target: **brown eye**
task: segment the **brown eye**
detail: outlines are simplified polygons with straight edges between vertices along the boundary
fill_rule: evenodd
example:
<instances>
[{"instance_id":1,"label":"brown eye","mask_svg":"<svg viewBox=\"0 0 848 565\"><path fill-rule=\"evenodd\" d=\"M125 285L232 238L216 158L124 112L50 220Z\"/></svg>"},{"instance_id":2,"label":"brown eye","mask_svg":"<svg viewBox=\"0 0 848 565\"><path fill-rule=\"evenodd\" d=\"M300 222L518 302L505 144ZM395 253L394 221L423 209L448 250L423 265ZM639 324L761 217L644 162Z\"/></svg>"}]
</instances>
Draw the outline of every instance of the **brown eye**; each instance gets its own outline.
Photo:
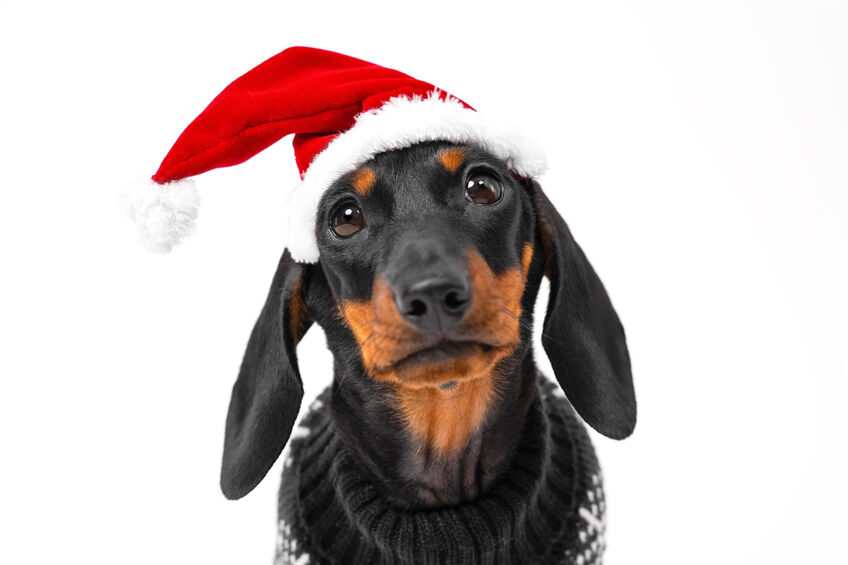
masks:
<instances>
[{"instance_id":1,"label":"brown eye","mask_svg":"<svg viewBox=\"0 0 848 565\"><path fill-rule=\"evenodd\" d=\"M481 174L473 174L468 179L466 186L465 197L468 202L479 205L488 205L493 204L500 200L503 190L499 181L489 175Z\"/></svg>"},{"instance_id":2,"label":"brown eye","mask_svg":"<svg viewBox=\"0 0 848 565\"><path fill-rule=\"evenodd\" d=\"M330 223L330 227L335 234L343 238L350 237L362 229L365 225L364 215L360 207L355 202L348 202L342 204L335 209L331 216Z\"/></svg>"}]
</instances>

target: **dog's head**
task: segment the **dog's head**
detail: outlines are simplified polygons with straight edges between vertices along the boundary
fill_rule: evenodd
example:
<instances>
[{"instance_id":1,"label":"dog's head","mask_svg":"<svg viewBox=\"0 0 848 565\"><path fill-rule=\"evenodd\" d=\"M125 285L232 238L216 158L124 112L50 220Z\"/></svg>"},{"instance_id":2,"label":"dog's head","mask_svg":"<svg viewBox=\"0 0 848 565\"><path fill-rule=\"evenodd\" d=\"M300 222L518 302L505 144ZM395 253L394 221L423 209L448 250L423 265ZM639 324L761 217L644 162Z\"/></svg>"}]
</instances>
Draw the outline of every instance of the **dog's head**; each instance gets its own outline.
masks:
<instances>
[{"instance_id":1,"label":"dog's head","mask_svg":"<svg viewBox=\"0 0 848 565\"><path fill-rule=\"evenodd\" d=\"M500 366L529 347L533 306L542 276L549 276L551 292L541 340L562 389L585 422L607 437L624 438L632 432L636 419L636 406L624 331L601 283L565 223L537 184L514 176L505 163L475 146L429 142L379 154L353 172L341 176L324 194L317 213L316 232L321 261L314 265L299 264L283 253L265 305L253 331L233 393L227 423L221 485L226 497L239 498L254 488L276 460L288 439L303 396L295 347L313 321L323 326L337 362L354 364L354 373L407 390L443 388L490 379ZM480 389L491 395L495 387L490 383Z\"/></svg>"}]
</instances>

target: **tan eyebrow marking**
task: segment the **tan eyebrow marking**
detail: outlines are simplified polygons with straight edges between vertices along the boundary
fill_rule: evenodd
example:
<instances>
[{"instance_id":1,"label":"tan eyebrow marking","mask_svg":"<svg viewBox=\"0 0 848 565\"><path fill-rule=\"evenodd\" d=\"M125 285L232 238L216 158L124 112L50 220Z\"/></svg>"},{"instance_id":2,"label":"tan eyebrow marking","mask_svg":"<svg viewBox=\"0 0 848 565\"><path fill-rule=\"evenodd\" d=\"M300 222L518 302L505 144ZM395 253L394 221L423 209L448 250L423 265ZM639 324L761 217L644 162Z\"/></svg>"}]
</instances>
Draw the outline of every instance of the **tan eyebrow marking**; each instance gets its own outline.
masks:
<instances>
[{"instance_id":1,"label":"tan eyebrow marking","mask_svg":"<svg viewBox=\"0 0 848 565\"><path fill-rule=\"evenodd\" d=\"M451 173L455 173L463 162L465 155L463 150L457 149L447 149L438 156L439 160L446 169Z\"/></svg>"},{"instance_id":2,"label":"tan eyebrow marking","mask_svg":"<svg viewBox=\"0 0 848 565\"><path fill-rule=\"evenodd\" d=\"M376 182L377 176L373 169L366 167L356 172L352 179L352 185L356 192L365 197L372 189Z\"/></svg>"}]
</instances>

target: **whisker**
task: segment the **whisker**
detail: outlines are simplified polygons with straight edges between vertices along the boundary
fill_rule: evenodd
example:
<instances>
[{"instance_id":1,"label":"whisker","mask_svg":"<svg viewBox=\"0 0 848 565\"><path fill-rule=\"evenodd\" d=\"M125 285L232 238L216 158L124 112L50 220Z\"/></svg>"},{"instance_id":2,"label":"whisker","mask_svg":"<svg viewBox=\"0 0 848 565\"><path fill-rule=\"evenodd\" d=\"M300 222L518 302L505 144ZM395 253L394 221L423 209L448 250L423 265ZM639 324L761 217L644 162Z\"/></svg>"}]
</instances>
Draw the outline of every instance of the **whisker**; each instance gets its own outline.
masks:
<instances>
[{"instance_id":1,"label":"whisker","mask_svg":"<svg viewBox=\"0 0 848 565\"><path fill-rule=\"evenodd\" d=\"M524 320L506 307L500 307L499 310L510 316L518 321L521 328L530 331L533 329L531 324L526 320Z\"/></svg>"},{"instance_id":2,"label":"whisker","mask_svg":"<svg viewBox=\"0 0 848 565\"><path fill-rule=\"evenodd\" d=\"M499 310L507 314L516 319L520 319L520 317L506 307L500 307L500 309Z\"/></svg>"},{"instance_id":3,"label":"whisker","mask_svg":"<svg viewBox=\"0 0 848 565\"><path fill-rule=\"evenodd\" d=\"M543 332L540 334L553 342L558 345L563 345L563 342L560 341L555 338L549 334Z\"/></svg>"},{"instance_id":4,"label":"whisker","mask_svg":"<svg viewBox=\"0 0 848 565\"><path fill-rule=\"evenodd\" d=\"M342 385L346 379L349 373L349 368L346 368L344 372L337 385L337 388L341 388Z\"/></svg>"}]
</instances>

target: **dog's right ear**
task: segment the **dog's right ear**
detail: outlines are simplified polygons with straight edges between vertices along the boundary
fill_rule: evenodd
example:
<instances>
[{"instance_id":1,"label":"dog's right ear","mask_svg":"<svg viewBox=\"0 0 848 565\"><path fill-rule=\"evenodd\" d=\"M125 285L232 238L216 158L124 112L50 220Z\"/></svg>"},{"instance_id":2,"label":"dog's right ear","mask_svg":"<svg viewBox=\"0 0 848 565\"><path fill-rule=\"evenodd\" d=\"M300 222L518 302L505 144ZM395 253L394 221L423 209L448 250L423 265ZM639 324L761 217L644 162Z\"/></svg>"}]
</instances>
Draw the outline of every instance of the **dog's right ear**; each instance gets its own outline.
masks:
<instances>
[{"instance_id":1,"label":"dog's right ear","mask_svg":"<svg viewBox=\"0 0 848 565\"><path fill-rule=\"evenodd\" d=\"M226 424L224 449L221 476L221 488L227 499L238 499L250 492L265 476L278 457L288 440L302 400L303 389L294 348L311 324L305 305L305 283L307 271L313 267L294 262L286 250L279 262L267 300L251 334L237 380L233 388Z\"/></svg>"}]
</instances>

